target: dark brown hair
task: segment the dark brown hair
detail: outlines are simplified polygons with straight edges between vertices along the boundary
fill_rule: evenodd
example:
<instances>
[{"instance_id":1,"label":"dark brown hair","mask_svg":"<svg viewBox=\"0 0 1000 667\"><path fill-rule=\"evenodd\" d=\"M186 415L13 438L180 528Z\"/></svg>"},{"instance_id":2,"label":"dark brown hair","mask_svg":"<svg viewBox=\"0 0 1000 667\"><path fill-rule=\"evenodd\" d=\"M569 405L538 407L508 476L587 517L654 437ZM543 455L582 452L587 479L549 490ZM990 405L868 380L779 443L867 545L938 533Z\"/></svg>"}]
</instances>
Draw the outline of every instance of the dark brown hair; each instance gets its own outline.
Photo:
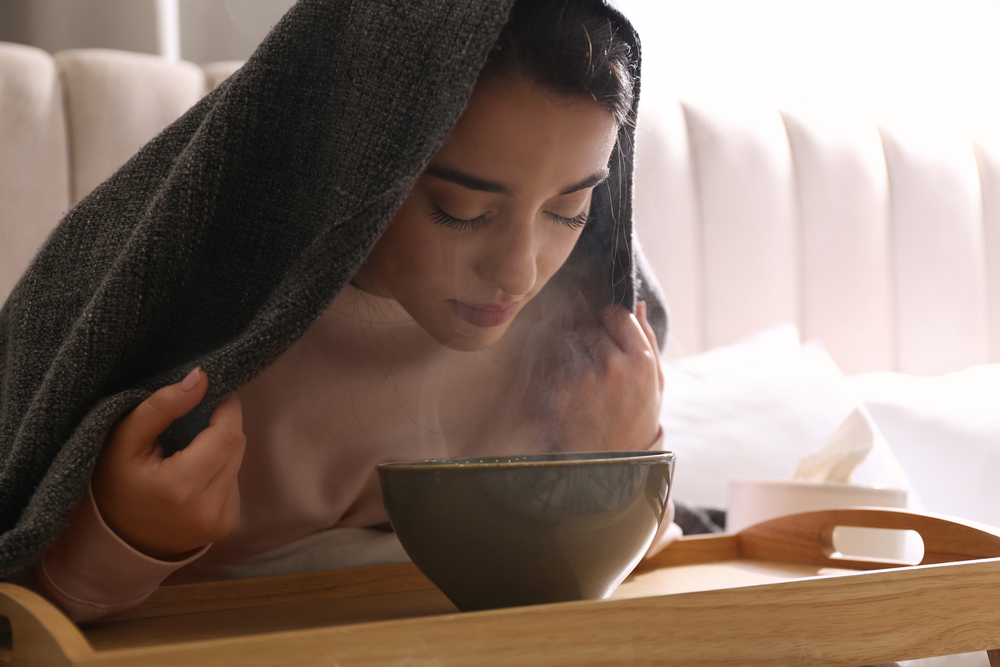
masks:
<instances>
[{"instance_id":1,"label":"dark brown hair","mask_svg":"<svg viewBox=\"0 0 1000 667\"><path fill-rule=\"evenodd\" d=\"M630 122L635 74L630 45L618 36L617 29L599 3L588 0L518 0L513 6L509 19L488 57L481 76L505 76L524 79L560 94L590 98L602 104L612 112L619 125Z\"/></svg>"}]
</instances>

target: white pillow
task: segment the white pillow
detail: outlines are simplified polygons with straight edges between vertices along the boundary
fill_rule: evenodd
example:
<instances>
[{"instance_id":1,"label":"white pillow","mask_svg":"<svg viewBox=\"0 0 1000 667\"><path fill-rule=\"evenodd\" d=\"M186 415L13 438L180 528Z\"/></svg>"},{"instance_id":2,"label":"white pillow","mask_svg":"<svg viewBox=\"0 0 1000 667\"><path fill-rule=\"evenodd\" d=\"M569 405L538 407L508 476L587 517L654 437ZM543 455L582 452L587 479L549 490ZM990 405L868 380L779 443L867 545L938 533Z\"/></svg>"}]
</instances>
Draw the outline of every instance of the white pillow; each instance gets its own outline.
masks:
<instances>
[{"instance_id":1,"label":"white pillow","mask_svg":"<svg viewBox=\"0 0 1000 667\"><path fill-rule=\"evenodd\" d=\"M935 377L921 377L885 372L857 375L849 379L850 386L864 402L920 496L928 511L956 516L1000 527L1000 363L973 367L957 372Z\"/></svg>"},{"instance_id":2,"label":"white pillow","mask_svg":"<svg viewBox=\"0 0 1000 667\"><path fill-rule=\"evenodd\" d=\"M661 418L665 436L665 448L677 454L674 494L679 500L725 507L729 480L736 477L790 478L804 456L818 449L858 404L858 398L843 374L819 344L800 344L796 327L786 325L760 333L742 343L719 348L665 364L666 386ZM885 443L878 438L872 452L852 475L852 482L912 490L906 474ZM920 509L919 500L911 493L910 507Z\"/></svg>"}]
</instances>

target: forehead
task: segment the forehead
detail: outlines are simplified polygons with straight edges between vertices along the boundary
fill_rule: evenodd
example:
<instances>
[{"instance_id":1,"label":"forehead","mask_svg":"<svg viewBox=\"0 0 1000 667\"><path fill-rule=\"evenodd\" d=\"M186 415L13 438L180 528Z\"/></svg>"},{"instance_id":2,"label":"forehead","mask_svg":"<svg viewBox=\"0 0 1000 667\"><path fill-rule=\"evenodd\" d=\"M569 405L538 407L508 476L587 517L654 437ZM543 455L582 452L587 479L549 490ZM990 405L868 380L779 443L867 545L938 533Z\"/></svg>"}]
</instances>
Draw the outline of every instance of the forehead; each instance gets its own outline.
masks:
<instances>
[{"instance_id":1,"label":"forehead","mask_svg":"<svg viewBox=\"0 0 1000 667\"><path fill-rule=\"evenodd\" d=\"M522 81L498 78L483 81L477 84L464 111L431 163L437 167L460 170L485 179L505 184L512 190L560 189L605 170L617 136L617 125L611 112L595 101L580 97L561 95Z\"/></svg>"}]
</instances>

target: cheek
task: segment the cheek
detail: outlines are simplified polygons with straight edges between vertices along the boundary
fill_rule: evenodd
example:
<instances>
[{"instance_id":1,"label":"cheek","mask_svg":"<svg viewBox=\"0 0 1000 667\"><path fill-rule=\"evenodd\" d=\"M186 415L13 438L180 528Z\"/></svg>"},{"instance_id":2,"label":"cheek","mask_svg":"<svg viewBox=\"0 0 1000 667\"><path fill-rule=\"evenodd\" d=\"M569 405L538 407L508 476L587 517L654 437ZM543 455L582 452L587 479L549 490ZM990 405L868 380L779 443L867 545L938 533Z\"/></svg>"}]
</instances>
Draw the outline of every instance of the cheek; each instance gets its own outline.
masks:
<instances>
[{"instance_id":1,"label":"cheek","mask_svg":"<svg viewBox=\"0 0 1000 667\"><path fill-rule=\"evenodd\" d=\"M385 253L385 259L394 265L391 269L404 283L415 280L425 284L429 281L435 283L452 280L457 259L457 249L444 228L430 220L419 206L412 205L408 206L404 205L383 237L390 252ZM416 284L411 283L412 288L417 288Z\"/></svg>"},{"instance_id":2,"label":"cheek","mask_svg":"<svg viewBox=\"0 0 1000 667\"><path fill-rule=\"evenodd\" d=\"M583 231L566 229L553 233L539 253L537 261L539 276L547 282L561 267L568 258Z\"/></svg>"}]
</instances>

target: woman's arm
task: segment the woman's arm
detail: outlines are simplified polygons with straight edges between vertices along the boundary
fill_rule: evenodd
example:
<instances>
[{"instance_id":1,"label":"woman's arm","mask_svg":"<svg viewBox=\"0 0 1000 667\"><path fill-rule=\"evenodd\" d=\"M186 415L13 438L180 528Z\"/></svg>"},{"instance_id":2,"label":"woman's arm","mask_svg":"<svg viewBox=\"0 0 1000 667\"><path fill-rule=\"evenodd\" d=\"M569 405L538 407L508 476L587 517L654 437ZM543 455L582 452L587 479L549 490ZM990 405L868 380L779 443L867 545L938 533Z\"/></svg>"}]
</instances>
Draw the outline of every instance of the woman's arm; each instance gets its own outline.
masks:
<instances>
[{"instance_id":1,"label":"woman's arm","mask_svg":"<svg viewBox=\"0 0 1000 667\"><path fill-rule=\"evenodd\" d=\"M93 476L92 487L97 508L109 527L128 544L145 555L164 560L184 558L187 554L233 532L238 525L240 506L237 479L246 443L242 428L242 412L239 399L234 393L215 409L208 426L184 449L166 458L157 438L177 419L191 411L203 398L208 388L208 379L200 369L194 369L183 381L158 390L125 417L114 430L102 453Z\"/></svg>"},{"instance_id":2,"label":"woman's arm","mask_svg":"<svg viewBox=\"0 0 1000 667\"><path fill-rule=\"evenodd\" d=\"M46 554L37 573L37 589L76 622L92 621L136 607L152 594L167 576L197 559L209 549L208 544L182 560L168 561L155 559L137 551L115 534L106 524L95 504L92 492L88 487L88 492L76 509L67 530L60 539Z\"/></svg>"},{"instance_id":3,"label":"woman's arm","mask_svg":"<svg viewBox=\"0 0 1000 667\"><path fill-rule=\"evenodd\" d=\"M208 427L185 449L165 458L157 438L175 420L193 409L205 395L209 381L197 368L180 383L160 389L120 421L101 454L88 493L75 512L66 533L46 555L38 574L38 587L77 621L93 620L138 605L150 595L168 575L202 555L212 542L233 532L239 522L239 495L237 476L245 447L240 402L234 394L214 411Z\"/></svg>"}]
</instances>

